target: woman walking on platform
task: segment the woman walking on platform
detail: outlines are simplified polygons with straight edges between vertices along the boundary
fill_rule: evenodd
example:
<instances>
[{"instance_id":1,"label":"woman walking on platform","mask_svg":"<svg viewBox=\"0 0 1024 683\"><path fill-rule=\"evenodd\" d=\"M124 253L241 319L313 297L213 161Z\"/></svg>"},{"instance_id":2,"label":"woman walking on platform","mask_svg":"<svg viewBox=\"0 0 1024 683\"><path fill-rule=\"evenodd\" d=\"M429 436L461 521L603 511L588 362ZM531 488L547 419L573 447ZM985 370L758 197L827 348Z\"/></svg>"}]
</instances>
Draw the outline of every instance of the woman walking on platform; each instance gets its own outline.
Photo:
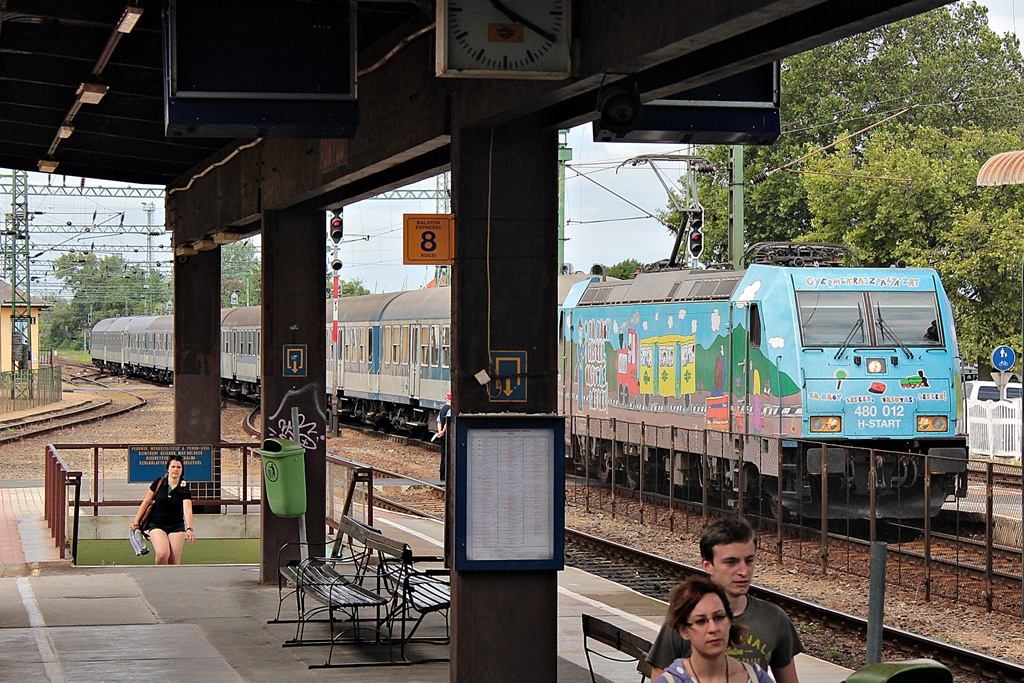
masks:
<instances>
[{"instance_id":1,"label":"woman walking on platform","mask_svg":"<svg viewBox=\"0 0 1024 683\"><path fill-rule=\"evenodd\" d=\"M157 565L167 564L176 565L180 563L183 546L186 538L191 542L195 543L195 535L192 528L193 519L191 493L183 478L184 468L183 458L179 456L171 456L167 461L166 476L156 480L152 484L135 517L132 529L139 528L139 521L152 503L153 507L148 518L148 533L155 552Z\"/></svg>"},{"instance_id":2,"label":"woman walking on platform","mask_svg":"<svg viewBox=\"0 0 1024 683\"><path fill-rule=\"evenodd\" d=\"M733 623L733 615L724 591L710 580L700 577L693 577L674 589L670 597L669 618L683 639L689 641L691 646L691 657L676 659L653 683L771 683L771 678L759 666L744 663L727 655L730 644L738 643L745 635L745 628Z\"/></svg>"}]
</instances>

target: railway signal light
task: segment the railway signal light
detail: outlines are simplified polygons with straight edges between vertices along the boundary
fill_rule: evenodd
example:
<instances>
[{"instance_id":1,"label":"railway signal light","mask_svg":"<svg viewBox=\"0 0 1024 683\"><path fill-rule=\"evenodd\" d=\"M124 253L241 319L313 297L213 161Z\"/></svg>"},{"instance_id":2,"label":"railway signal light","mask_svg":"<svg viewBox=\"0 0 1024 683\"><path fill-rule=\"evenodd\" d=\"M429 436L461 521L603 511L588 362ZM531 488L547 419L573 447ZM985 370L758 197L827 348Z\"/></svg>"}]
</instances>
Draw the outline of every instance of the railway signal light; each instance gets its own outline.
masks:
<instances>
[{"instance_id":1,"label":"railway signal light","mask_svg":"<svg viewBox=\"0 0 1024 683\"><path fill-rule=\"evenodd\" d=\"M704 246L703 243L704 236L701 228L692 228L689 234L687 244L688 253L692 258L696 259L700 257L703 251Z\"/></svg>"},{"instance_id":2,"label":"railway signal light","mask_svg":"<svg viewBox=\"0 0 1024 683\"><path fill-rule=\"evenodd\" d=\"M338 244L341 240L343 236L343 212L342 208L337 210L332 210L330 222L330 237L335 244Z\"/></svg>"},{"instance_id":3,"label":"railway signal light","mask_svg":"<svg viewBox=\"0 0 1024 683\"><path fill-rule=\"evenodd\" d=\"M690 209L687 224L689 229L687 240L687 251L691 258L698 259L703 252L704 248L703 222L704 216L704 211L703 207L699 205Z\"/></svg>"}]
</instances>

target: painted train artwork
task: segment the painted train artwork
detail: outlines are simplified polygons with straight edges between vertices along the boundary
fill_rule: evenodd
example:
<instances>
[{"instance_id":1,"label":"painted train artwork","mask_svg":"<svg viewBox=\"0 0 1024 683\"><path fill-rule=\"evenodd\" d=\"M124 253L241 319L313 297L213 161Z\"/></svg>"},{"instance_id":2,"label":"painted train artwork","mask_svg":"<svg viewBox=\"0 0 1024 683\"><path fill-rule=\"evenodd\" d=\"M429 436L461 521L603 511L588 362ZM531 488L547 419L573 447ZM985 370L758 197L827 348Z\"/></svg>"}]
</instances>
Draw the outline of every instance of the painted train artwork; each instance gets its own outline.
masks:
<instances>
[{"instance_id":1,"label":"painted train artwork","mask_svg":"<svg viewBox=\"0 0 1024 683\"><path fill-rule=\"evenodd\" d=\"M638 486L642 461L645 490L677 493L698 501L703 478L702 453L708 451L711 498L727 499L727 487L772 504L780 495L786 510L810 518L819 517L824 472L830 516L869 517L871 454L875 454L876 512L878 518L934 516L948 496L965 494L967 449L964 437L955 433L961 402L956 338L949 302L934 270L846 268L836 265L836 252L821 245L766 245L748 269L671 270L641 274L629 281L580 275L560 277L560 412L574 424L569 465L610 479L613 465L619 485ZM339 344L331 343L333 322L328 323L327 389L337 412L381 427L408 432L431 430L450 381L450 291L443 288L345 298L338 301ZM93 363L110 371L167 381L173 377L173 320L163 316L105 319L92 330ZM222 311L222 382L228 395L259 395L260 309L240 308ZM596 427L611 420L679 430L679 439L666 443L624 429L614 436ZM925 503L925 455L929 455L930 500ZM588 415L596 428L587 436L580 424ZM327 321L334 319L333 302L327 301Z\"/></svg>"},{"instance_id":2,"label":"painted train artwork","mask_svg":"<svg viewBox=\"0 0 1024 683\"><path fill-rule=\"evenodd\" d=\"M877 517L924 517L924 454L931 470L929 512L936 515L948 495L964 494L967 453L965 437L956 435L956 416L962 404L956 336L949 301L934 270L910 268L879 269L834 267L838 252L825 246L768 244L763 246L764 257L745 270L686 270L643 274L630 281L583 282L573 287L561 307L562 413L701 431L711 453L709 480L738 489L736 471L742 466L746 493L774 504L781 490L784 508L806 517L820 517L822 470L828 483L830 517L842 506L845 516L867 518L870 514L870 456L874 452ZM608 479L613 459L624 484L637 486L642 460L646 480L665 480L655 488L667 489L669 469L676 489L685 491L703 478L701 452L681 432L669 446L648 437L643 449L619 446L602 431L595 449L577 423L573 452L578 464ZM693 451L671 459L671 450ZM686 497L700 501L699 490Z\"/></svg>"}]
</instances>

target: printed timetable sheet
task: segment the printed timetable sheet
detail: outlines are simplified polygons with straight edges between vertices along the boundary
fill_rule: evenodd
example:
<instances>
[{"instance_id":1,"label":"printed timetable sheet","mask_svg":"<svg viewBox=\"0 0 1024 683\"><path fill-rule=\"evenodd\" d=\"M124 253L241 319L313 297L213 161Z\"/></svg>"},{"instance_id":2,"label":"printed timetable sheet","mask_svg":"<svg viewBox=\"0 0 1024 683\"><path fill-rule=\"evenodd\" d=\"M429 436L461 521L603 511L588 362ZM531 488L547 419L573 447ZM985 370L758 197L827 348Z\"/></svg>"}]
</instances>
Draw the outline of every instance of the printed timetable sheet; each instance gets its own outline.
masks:
<instances>
[{"instance_id":1,"label":"printed timetable sheet","mask_svg":"<svg viewBox=\"0 0 1024 683\"><path fill-rule=\"evenodd\" d=\"M471 561L492 560L548 560L554 557L554 514L552 502L554 498L554 434L551 429L486 429L472 428L467 431L467 511L466 558Z\"/></svg>"}]
</instances>

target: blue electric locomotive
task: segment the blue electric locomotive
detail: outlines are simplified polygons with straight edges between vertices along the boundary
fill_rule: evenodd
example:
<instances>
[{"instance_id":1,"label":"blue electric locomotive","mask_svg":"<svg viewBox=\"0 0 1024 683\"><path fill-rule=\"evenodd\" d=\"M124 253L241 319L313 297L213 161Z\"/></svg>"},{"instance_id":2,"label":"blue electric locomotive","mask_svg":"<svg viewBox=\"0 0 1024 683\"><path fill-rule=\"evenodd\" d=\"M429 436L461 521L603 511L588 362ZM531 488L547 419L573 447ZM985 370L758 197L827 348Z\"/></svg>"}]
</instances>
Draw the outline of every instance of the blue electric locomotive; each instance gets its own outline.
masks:
<instances>
[{"instance_id":1,"label":"blue electric locomotive","mask_svg":"<svg viewBox=\"0 0 1024 683\"><path fill-rule=\"evenodd\" d=\"M578 463L606 476L613 467L624 474L620 481L636 486L642 466L650 482L670 471L669 484L684 488L702 480L702 452L711 453L711 476L747 494L765 497L804 517L820 517L824 486L828 508L850 518L868 518L873 487L878 518L935 515L947 497L964 487L967 458L966 440L955 433L961 383L955 330L949 301L934 270L754 265L745 270L682 270L638 275L634 281L581 283L572 290L561 309L562 379L561 412L568 416L587 416L694 430L704 435L701 444L681 432L672 447L649 441L641 451L598 434L596 450L579 438L574 449ZM930 474L929 500L925 500L925 468ZM594 461L582 463L583 452Z\"/></svg>"}]
</instances>

